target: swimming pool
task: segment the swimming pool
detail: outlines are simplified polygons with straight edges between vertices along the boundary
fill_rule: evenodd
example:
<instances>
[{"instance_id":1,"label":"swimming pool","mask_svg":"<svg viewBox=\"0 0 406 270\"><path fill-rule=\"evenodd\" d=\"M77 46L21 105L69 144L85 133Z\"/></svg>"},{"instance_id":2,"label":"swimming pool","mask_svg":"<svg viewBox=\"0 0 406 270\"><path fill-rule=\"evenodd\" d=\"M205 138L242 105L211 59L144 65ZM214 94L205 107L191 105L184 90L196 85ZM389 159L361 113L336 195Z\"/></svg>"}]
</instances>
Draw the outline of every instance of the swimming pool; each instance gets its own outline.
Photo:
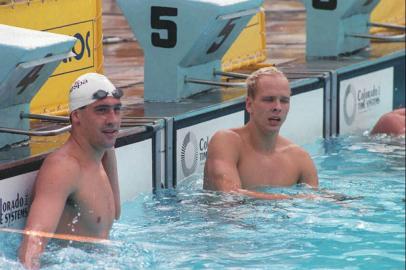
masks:
<instances>
[{"instance_id":1,"label":"swimming pool","mask_svg":"<svg viewBox=\"0 0 406 270\"><path fill-rule=\"evenodd\" d=\"M62 249L55 243L49 245L49 249L44 255L42 261L44 269L239 269L405 269L405 138L349 136L319 141L305 147L312 155L318 168L321 188L328 191L345 195L331 199L275 201L264 201L202 190L201 176L195 176L181 183L177 190L162 191L155 195L143 195L123 205L121 220L115 223L111 235L114 246L73 245ZM7 233L0 233L0 269L21 269L16 259L20 236ZM296 193L301 192L314 193L305 187L299 186L290 188L265 188L270 192Z\"/></svg>"}]
</instances>

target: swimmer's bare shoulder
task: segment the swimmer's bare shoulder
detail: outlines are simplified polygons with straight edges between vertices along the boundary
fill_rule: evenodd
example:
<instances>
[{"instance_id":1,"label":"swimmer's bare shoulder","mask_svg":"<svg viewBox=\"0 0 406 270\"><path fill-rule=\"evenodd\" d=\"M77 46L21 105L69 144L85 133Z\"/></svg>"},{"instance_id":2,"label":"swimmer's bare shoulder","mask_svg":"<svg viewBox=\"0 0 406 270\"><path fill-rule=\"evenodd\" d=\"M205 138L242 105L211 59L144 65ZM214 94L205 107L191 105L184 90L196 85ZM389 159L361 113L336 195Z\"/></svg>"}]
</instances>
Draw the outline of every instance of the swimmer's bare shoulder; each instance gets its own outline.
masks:
<instances>
[{"instance_id":1,"label":"swimmer's bare shoulder","mask_svg":"<svg viewBox=\"0 0 406 270\"><path fill-rule=\"evenodd\" d=\"M406 108L400 108L393 111L393 112L399 115L405 116L406 114Z\"/></svg>"},{"instance_id":2,"label":"swimmer's bare shoulder","mask_svg":"<svg viewBox=\"0 0 406 270\"><path fill-rule=\"evenodd\" d=\"M380 117L375 125L372 129L370 133L371 135L378 134L385 134L397 136L405 134L405 108L401 108L385 114Z\"/></svg>"},{"instance_id":3,"label":"swimmer's bare shoulder","mask_svg":"<svg viewBox=\"0 0 406 270\"><path fill-rule=\"evenodd\" d=\"M278 141L278 147L279 151L286 152L287 152L291 155L300 159L304 157L308 156L308 154L303 148L289 140L281 136L279 136Z\"/></svg>"},{"instance_id":4,"label":"swimmer's bare shoulder","mask_svg":"<svg viewBox=\"0 0 406 270\"><path fill-rule=\"evenodd\" d=\"M204 188L209 189L225 191L229 191L240 187L241 185L237 167L243 142L241 134L242 132L242 128L237 128L235 129L230 129L217 131L210 140L208 150L208 154L205 166L204 179Z\"/></svg>"},{"instance_id":5,"label":"swimmer's bare shoulder","mask_svg":"<svg viewBox=\"0 0 406 270\"><path fill-rule=\"evenodd\" d=\"M231 129L221 130L215 133L209 143L209 149L211 149L211 156L218 157L222 157L230 159L232 158L233 161L238 162L238 160L242 147L244 143L243 136L243 128L237 128Z\"/></svg>"},{"instance_id":6,"label":"swimmer's bare shoulder","mask_svg":"<svg viewBox=\"0 0 406 270\"><path fill-rule=\"evenodd\" d=\"M59 221L64 209L68 196L76 191L80 172L80 166L78 160L62 150L57 150L48 156L43 163L35 181L33 201L31 205L25 228L25 230L52 233L56 231ZM35 264L47 243L48 239L29 235L25 235L21 244L19 255L20 261L29 268Z\"/></svg>"},{"instance_id":7,"label":"swimmer's bare shoulder","mask_svg":"<svg viewBox=\"0 0 406 270\"><path fill-rule=\"evenodd\" d=\"M41 208L45 213L47 208L48 209L54 206L49 205L54 203L57 219L59 219L59 215L63 209L68 196L75 192L77 188L81 171L81 167L78 159L71 155L62 149L57 150L51 154L45 159L37 176L34 189L34 199L30 211L27 225L29 225L31 219L37 220L38 212ZM53 217L53 216L50 212L50 216Z\"/></svg>"},{"instance_id":8,"label":"swimmer's bare shoulder","mask_svg":"<svg viewBox=\"0 0 406 270\"><path fill-rule=\"evenodd\" d=\"M65 181L69 182L65 184L74 184L78 178L80 174L81 169L80 162L78 158L71 154L63 148L55 151L48 156L44 161L37 177L37 181L45 181L56 182L63 186L64 182Z\"/></svg>"},{"instance_id":9,"label":"swimmer's bare shoulder","mask_svg":"<svg viewBox=\"0 0 406 270\"><path fill-rule=\"evenodd\" d=\"M307 151L303 148L298 145L293 143L286 139L280 136L279 141L279 151L283 152L290 157L289 158L293 160L293 164L296 164L300 173L300 177L298 180L299 183L304 183L313 187L318 187L318 175L317 170L313 161L311 157Z\"/></svg>"}]
</instances>

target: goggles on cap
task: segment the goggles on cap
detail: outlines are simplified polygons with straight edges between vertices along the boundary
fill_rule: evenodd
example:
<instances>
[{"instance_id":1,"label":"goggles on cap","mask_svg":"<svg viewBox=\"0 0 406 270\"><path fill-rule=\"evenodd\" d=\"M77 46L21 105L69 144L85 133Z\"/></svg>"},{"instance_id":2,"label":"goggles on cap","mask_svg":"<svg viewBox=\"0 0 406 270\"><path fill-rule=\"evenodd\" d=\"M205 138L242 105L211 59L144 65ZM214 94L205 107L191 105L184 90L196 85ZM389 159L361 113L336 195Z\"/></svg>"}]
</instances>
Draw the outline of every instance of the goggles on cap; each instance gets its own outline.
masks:
<instances>
[{"instance_id":1,"label":"goggles on cap","mask_svg":"<svg viewBox=\"0 0 406 270\"><path fill-rule=\"evenodd\" d=\"M111 92L110 92L100 89L101 90L97 90L93 95L92 98L96 100L104 99L105 98L111 93L111 94L113 97L118 99L122 97L123 95L123 91L120 89L116 89Z\"/></svg>"}]
</instances>

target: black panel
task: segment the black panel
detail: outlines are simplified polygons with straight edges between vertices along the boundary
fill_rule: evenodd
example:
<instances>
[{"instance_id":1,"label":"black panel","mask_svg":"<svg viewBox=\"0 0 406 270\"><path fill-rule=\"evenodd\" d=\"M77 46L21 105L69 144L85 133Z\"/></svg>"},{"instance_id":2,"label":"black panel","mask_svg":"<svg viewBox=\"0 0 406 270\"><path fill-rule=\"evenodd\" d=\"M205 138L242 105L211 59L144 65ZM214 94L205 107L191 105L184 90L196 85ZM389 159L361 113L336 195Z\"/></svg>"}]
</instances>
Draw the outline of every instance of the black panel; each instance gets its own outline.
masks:
<instances>
[{"instance_id":1,"label":"black panel","mask_svg":"<svg viewBox=\"0 0 406 270\"><path fill-rule=\"evenodd\" d=\"M320 80L316 82L309 84L304 85L297 87L295 87L291 89L292 92L292 96L308 92L321 88L325 88L325 80L321 78L320 79Z\"/></svg>"},{"instance_id":2,"label":"black panel","mask_svg":"<svg viewBox=\"0 0 406 270\"><path fill-rule=\"evenodd\" d=\"M139 142L152 138L154 133L152 129L153 128L149 128L144 132L140 133L136 133L118 138L117 138L115 146L117 148L127 145L133 144Z\"/></svg>"},{"instance_id":3,"label":"black panel","mask_svg":"<svg viewBox=\"0 0 406 270\"><path fill-rule=\"evenodd\" d=\"M44 160L46 155L44 155L44 156L36 158L37 159L30 161L22 163L24 164L19 164L8 168L2 169L0 172L0 181L5 179L24 174L34 171L39 170Z\"/></svg>"},{"instance_id":4,"label":"black panel","mask_svg":"<svg viewBox=\"0 0 406 270\"><path fill-rule=\"evenodd\" d=\"M313 0L312 3L314 9L327 10L335 10L337 7L337 0Z\"/></svg>"},{"instance_id":5,"label":"black panel","mask_svg":"<svg viewBox=\"0 0 406 270\"><path fill-rule=\"evenodd\" d=\"M395 70L394 71L394 95L393 108L395 109L403 107L405 107L405 58L402 58L401 61L394 66Z\"/></svg>"}]
</instances>

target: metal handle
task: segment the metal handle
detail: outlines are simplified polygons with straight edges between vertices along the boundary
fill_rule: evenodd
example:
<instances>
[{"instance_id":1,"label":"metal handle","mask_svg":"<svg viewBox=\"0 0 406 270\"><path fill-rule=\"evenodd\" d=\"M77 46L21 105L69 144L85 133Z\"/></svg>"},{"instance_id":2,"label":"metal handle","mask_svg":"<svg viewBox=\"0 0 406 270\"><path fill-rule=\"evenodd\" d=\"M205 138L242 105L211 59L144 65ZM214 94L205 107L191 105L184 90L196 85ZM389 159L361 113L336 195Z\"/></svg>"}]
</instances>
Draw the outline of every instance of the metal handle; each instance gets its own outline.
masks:
<instances>
[{"instance_id":1,"label":"metal handle","mask_svg":"<svg viewBox=\"0 0 406 270\"><path fill-rule=\"evenodd\" d=\"M368 25L371 26L375 27L386 28L394 30L406 31L406 26L394 24L384 23L369 22Z\"/></svg>"},{"instance_id":2,"label":"metal handle","mask_svg":"<svg viewBox=\"0 0 406 270\"><path fill-rule=\"evenodd\" d=\"M10 128L0 127L0 133L6 133L23 135L32 136L53 136L57 135L70 131L71 127L71 125L57 129L44 131L29 131L18 129L14 129Z\"/></svg>"},{"instance_id":3,"label":"metal handle","mask_svg":"<svg viewBox=\"0 0 406 270\"><path fill-rule=\"evenodd\" d=\"M32 119L49 121L56 122L69 123L69 117L59 116L46 115L38 114L34 114L22 112L20 113L20 117L21 119L25 118Z\"/></svg>"},{"instance_id":4,"label":"metal handle","mask_svg":"<svg viewBox=\"0 0 406 270\"><path fill-rule=\"evenodd\" d=\"M381 35L363 34L346 34L349 36L360 38L371 39L389 42L404 42L406 39L406 35L405 34L397 35Z\"/></svg>"},{"instance_id":5,"label":"metal handle","mask_svg":"<svg viewBox=\"0 0 406 270\"><path fill-rule=\"evenodd\" d=\"M71 130L71 125L57 129L44 131L29 131L18 129L0 127L0 133L5 133L22 135L33 136L55 136L67 132ZM148 131L154 131L158 128L155 125L151 124L140 123L136 123L132 122L134 123L124 123L121 128L131 128L138 127L143 128Z\"/></svg>"},{"instance_id":6,"label":"metal handle","mask_svg":"<svg viewBox=\"0 0 406 270\"><path fill-rule=\"evenodd\" d=\"M225 87L246 87L246 83L231 83L214 81L204 80L190 78L186 78L185 81L185 83L190 83L207 85Z\"/></svg>"},{"instance_id":7,"label":"metal handle","mask_svg":"<svg viewBox=\"0 0 406 270\"><path fill-rule=\"evenodd\" d=\"M320 71L304 71L306 70L301 71L287 70L283 70L283 72L287 77L289 79L296 79L317 78L323 78L326 76ZM247 79L249 76L249 74L238 73L232 72L226 72L214 70L214 75L225 76L238 79Z\"/></svg>"},{"instance_id":8,"label":"metal handle","mask_svg":"<svg viewBox=\"0 0 406 270\"><path fill-rule=\"evenodd\" d=\"M369 34L348 34L348 36L350 36L360 38L370 39L388 42L404 42L406 39L406 35L404 34L387 35ZM368 25L369 26L385 28L392 30L396 30L405 32L406 31L406 27L402 25L391 24L387 23L383 23L369 22Z\"/></svg>"},{"instance_id":9,"label":"metal handle","mask_svg":"<svg viewBox=\"0 0 406 270\"><path fill-rule=\"evenodd\" d=\"M214 70L214 75L219 76L224 76L239 79L247 79L249 76L249 74L240 73L232 72L228 72Z\"/></svg>"}]
</instances>

